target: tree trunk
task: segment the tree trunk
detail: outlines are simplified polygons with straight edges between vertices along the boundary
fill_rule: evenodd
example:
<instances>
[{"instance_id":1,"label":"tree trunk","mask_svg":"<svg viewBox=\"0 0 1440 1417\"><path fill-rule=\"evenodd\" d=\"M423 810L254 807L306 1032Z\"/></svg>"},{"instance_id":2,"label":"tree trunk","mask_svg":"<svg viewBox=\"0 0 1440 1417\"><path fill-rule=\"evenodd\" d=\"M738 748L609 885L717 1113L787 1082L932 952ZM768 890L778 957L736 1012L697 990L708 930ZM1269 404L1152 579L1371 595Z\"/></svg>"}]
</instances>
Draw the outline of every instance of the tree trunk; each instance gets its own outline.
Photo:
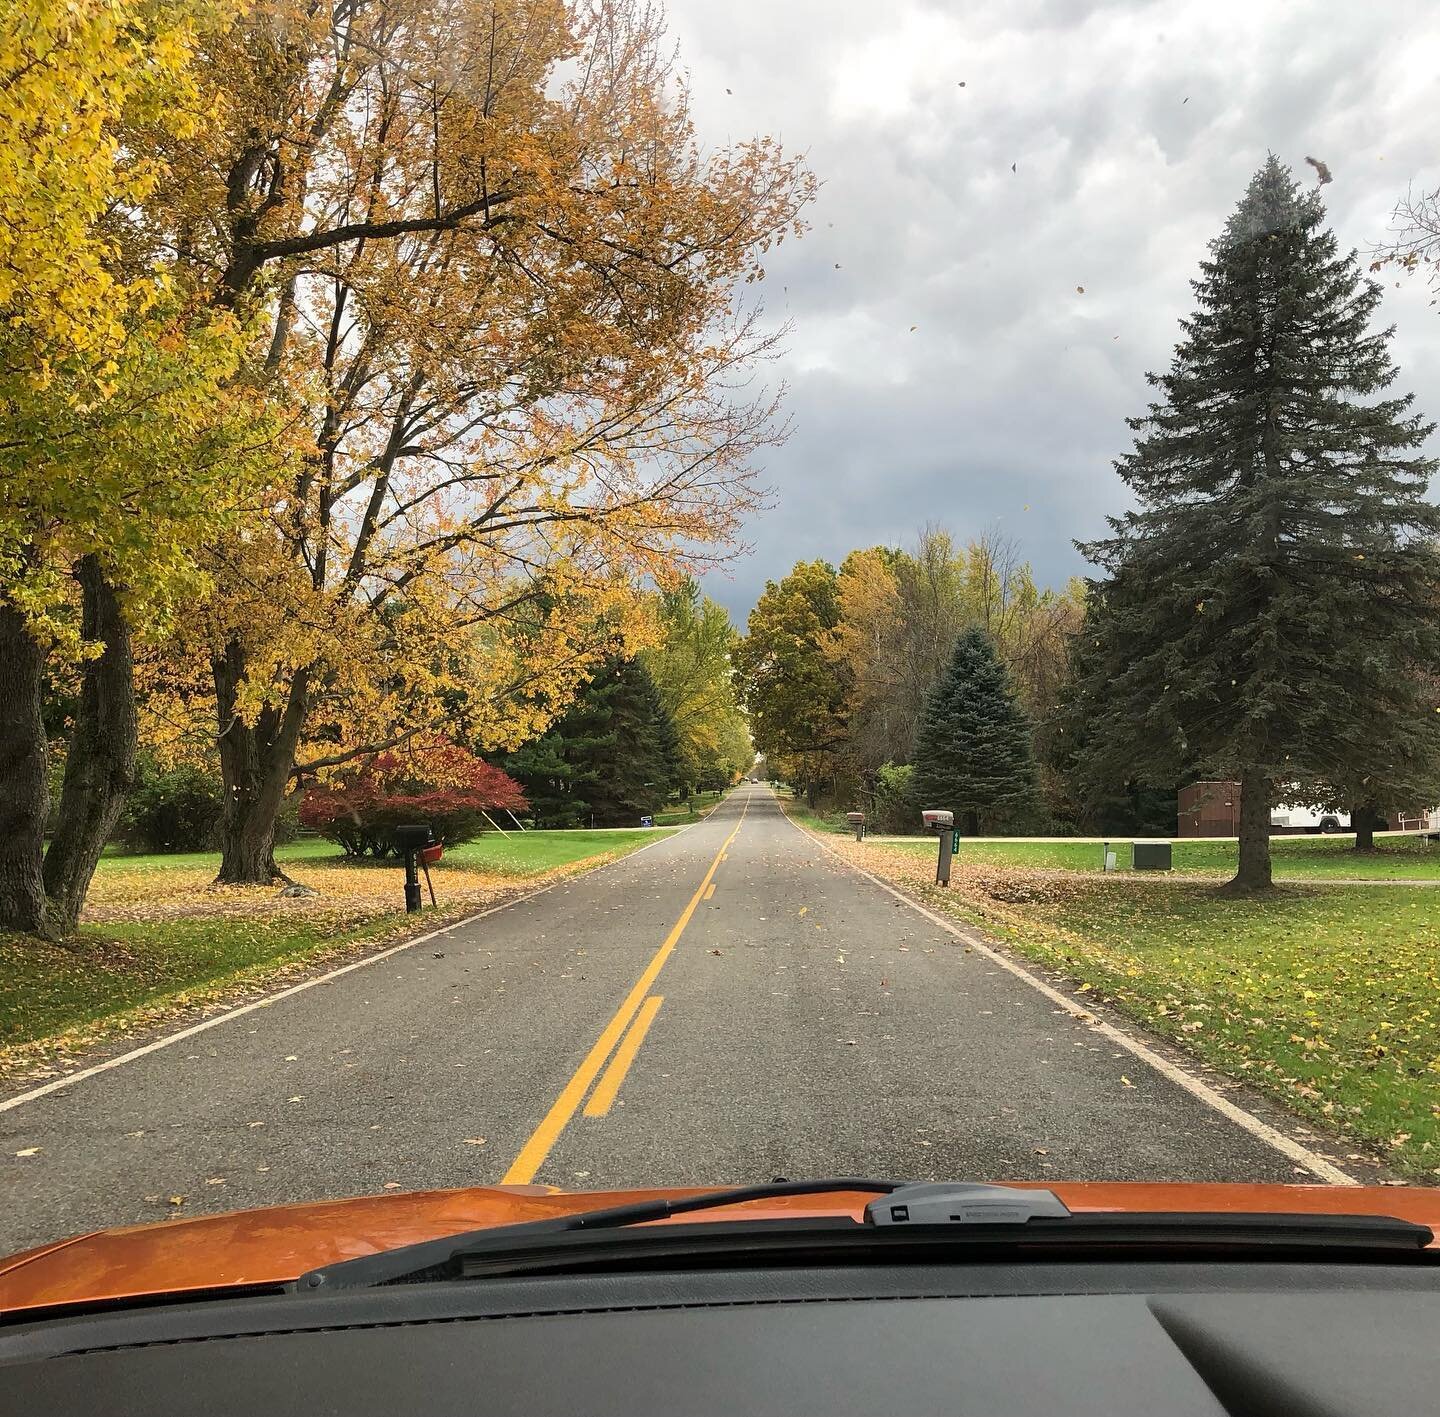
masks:
<instances>
[{"instance_id":1,"label":"tree trunk","mask_svg":"<svg viewBox=\"0 0 1440 1417\"><path fill-rule=\"evenodd\" d=\"M308 674L303 669L294 675L284 709L268 707L256 714L253 724L244 722L236 714L237 697L248 667L244 647L232 639L212 662L219 719L218 741L225 797L220 828L222 859L216 882L227 884L267 884L288 879L275 863L273 852L275 825L288 786L308 702Z\"/></svg>"},{"instance_id":2,"label":"tree trunk","mask_svg":"<svg viewBox=\"0 0 1440 1417\"><path fill-rule=\"evenodd\" d=\"M131 633L114 590L93 555L79 560L73 573L82 590L82 638L100 648L100 654L85 663L78 707L70 738L57 829L44 858L43 879L55 928L63 934L74 931L97 864L134 781L138 731L137 727Z\"/></svg>"},{"instance_id":3,"label":"tree trunk","mask_svg":"<svg viewBox=\"0 0 1440 1417\"><path fill-rule=\"evenodd\" d=\"M41 684L45 655L17 610L0 600L0 929L42 934L48 927L42 871L43 835L48 809L47 744L41 710Z\"/></svg>"},{"instance_id":4,"label":"tree trunk","mask_svg":"<svg viewBox=\"0 0 1440 1417\"><path fill-rule=\"evenodd\" d=\"M1377 823L1380 819L1376 805L1370 801L1352 806L1351 819L1355 834L1354 850L1358 852L1371 852L1375 851L1374 834Z\"/></svg>"},{"instance_id":5,"label":"tree trunk","mask_svg":"<svg viewBox=\"0 0 1440 1417\"><path fill-rule=\"evenodd\" d=\"M1224 888L1227 893L1244 894L1269 890L1273 885L1270 846L1270 812L1273 787L1269 778L1259 771L1247 769L1240 774L1239 861L1236 877Z\"/></svg>"}]
</instances>

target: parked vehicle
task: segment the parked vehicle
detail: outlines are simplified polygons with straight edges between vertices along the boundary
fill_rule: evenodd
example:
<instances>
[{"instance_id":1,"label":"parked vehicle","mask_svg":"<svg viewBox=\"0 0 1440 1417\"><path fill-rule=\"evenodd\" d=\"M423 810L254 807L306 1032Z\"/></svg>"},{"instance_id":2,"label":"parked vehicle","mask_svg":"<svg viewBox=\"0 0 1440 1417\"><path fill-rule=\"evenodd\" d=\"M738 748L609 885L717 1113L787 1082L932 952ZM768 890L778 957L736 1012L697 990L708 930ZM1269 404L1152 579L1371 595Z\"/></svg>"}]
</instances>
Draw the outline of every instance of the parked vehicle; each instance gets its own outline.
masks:
<instances>
[{"instance_id":1,"label":"parked vehicle","mask_svg":"<svg viewBox=\"0 0 1440 1417\"><path fill-rule=\"evenodd\" d=\"M1279 804L1271 810L1271 830L1332 834L1352 830L1350 814L1345 811L1303 804ZM1378 829L1385 829L1382 823Z\"/></svg>"}]
</instances>

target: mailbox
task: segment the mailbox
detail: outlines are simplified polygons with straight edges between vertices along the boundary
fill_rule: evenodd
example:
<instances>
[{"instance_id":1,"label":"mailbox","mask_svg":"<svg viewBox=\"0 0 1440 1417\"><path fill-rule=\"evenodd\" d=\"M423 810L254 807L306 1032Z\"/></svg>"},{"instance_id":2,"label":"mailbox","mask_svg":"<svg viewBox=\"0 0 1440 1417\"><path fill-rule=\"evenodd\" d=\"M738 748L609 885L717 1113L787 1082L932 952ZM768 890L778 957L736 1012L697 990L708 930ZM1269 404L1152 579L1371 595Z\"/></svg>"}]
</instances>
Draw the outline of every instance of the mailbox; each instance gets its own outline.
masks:
<instances>
[{"instance_id":1,"label":"mailbox","mask_svg":"<svg viewBox=\"0 0 1440 1417\"><path fill-rule=\"evenodd\" d=\"M865 813L858 811L846 812L846 820L854 831L856 840L859 841L863 839L865 828Z\"/></svg>"},{"instance_id":2,"label":"mailbox","mask_svg":"<svg viewBox=\"0 0 1440 1417\"><path fill-rule=\"evenodd\" d=\"M953 832L954 814L953 810L937 809L924 809L921 814L926 828L937 833L939 845L936 873L936 885L949 886L952 858L956 843L957 834Z\"/></svg>"},{"instance_id":3,"label":"mailbox","mask_svg":"<svg viewBox=\"0 0 1440 1417\"><path fill-rule=\"evenodd\" d=\"M421 895L416 861L424 857L427 848L433 848L433 833L429 824L401 824L394 827L394 839L403 856L405 871L405 901L407 914L421 910Z\"/></svg>"}]
</instances>

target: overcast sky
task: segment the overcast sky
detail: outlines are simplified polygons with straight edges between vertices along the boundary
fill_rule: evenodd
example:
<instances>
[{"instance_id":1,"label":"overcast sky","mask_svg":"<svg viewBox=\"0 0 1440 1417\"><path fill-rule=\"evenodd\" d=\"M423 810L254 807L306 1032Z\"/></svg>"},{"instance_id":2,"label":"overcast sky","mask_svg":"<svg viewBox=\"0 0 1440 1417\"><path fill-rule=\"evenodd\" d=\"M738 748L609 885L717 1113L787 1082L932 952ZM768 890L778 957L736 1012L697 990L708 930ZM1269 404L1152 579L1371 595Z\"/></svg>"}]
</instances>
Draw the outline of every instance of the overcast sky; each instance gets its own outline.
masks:
<instances>
[{"instance_id":1,"label":"overcast sky","mask_svg":"<svg viewBox=\"0 0 1440 1417\"><path fill-rule=\"evenodd\" d=\"M790 386L791 440L764 458L775 505L746 528L751 553L705 579L706 591L729 607L740 628L757 594L801 557L840 560L853 546L908 543L920 523L937 519L962 540L995 527L1017 539L1043 582L1058 584L1085 568L1070 539L1092 535L1125 503L1110 462L1129 446L1124 417L1144 411L1146 370L1166 367L1191 296L1187 280L1270 148L1309 182L1306 154L1325 160L1335 176L1323 195L1342 242L1365 250L1386 235L1391 209L1409 184L1439 186L1440 12L1425 3L1271 0L1142 3L1138 0L668 0L671 29L692 78L699 135L716 144L768 131L806 153L823 185L806 239L783 245L767 270L767 309L795 325L780 372ZM1440 417L1440 319L1421 280L1387 275L1383 318L1396 324L1401 381L1430 417Z\"/></svg>"}]
</instances>

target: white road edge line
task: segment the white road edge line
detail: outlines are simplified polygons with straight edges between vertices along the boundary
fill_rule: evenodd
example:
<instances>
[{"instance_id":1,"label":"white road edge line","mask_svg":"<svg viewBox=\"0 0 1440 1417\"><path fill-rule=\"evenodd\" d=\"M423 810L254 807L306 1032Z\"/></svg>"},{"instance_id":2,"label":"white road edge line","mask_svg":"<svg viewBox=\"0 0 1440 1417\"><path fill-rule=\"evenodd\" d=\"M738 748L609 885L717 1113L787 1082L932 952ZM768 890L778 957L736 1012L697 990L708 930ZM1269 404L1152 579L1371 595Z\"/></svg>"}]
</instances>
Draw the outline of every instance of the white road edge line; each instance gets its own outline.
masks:
<instances>
[{"instance_id":1,"label":"white road edge line","mask_svg":"<svg viewBox=\"0 0 1440 1417\"><path fill-rule=\"evenodd\" d=\"M782 808L782 815L800 833L836 859L947 932L960 939L1113 1042L1120 1045L1169 1080L1246 1131L1332 1185L1356 1186L1362 1183L1325 1158L1312 1151L1218 1093L1205 1082L1152 1050L1145 1044L1083 1009L1071 999L988 945L980 935L938 915L870 871L854 863L794 821Z\"/></svg>"},{"instance_id":2,"label":"white road edge line","mask_svg":"<svg viewBox=\"0 0 1440 1417\"><path fill-rule=\"evenodd\" d=\"M552 882L500 904L257 1000L227 1011L137 1048L0 1102L0 1113L4 1112L138 1059L256 1010L264 1008L353 971L377 963L398 953L470 925L487 917L523 904L561 886L618 865L651 848L674 838L707 819L702 818L622 856Z\"/></svg>"}]
</instances>

